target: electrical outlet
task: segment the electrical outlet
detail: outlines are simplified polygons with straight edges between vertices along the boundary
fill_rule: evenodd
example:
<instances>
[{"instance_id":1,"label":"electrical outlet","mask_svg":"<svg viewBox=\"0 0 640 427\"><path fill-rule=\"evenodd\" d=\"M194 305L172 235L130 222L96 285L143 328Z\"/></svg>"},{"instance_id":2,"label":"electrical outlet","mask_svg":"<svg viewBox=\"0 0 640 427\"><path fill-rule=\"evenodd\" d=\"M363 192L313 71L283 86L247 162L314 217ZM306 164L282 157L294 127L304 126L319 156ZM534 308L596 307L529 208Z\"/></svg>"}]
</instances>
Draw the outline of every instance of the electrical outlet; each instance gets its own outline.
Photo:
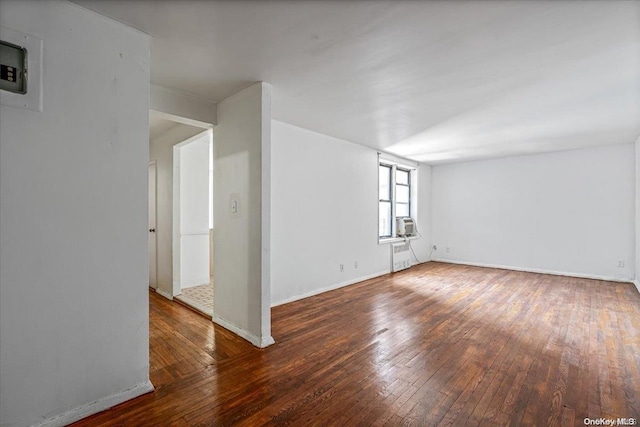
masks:
<instances>
[{"instance_id":1,"label":"electrical outlet","mask_svg":"<svg viewBox=\"0 0 640 427\"><path fill-rule=\"evenodd\" d=\"M435 245L433 245L433 249L434 251L437 250L437 246Z\"/></svg>"},{"instance_id":2,"label":"electrical outlet","mask_svg":"<svg viewBox=\"0 0 640 427\"><path fill-rule=\"evenodd\" d=\"M450 247L446 247L445 251L446 249L446 253L450 253Z\"/></svg>"},{"instance_id":3,"label":"electrical outlet","mask_svg":"<svg viewBox=\"0 0 640 427\"><path fill-rule=\"evenodd\" d=\"M343 264L339 264L339 266L340 272L344 272L344 266Z\"/></svg>"},{"instance_id":4,"label":"electrical outlet","mask_svg":"<svg viewBox=\"0 0 640 427\"><path fill-rule=\"evenodd\" d=\"M625 261L623 260L619 260L617 266L619 268L624 268L625 266Z\"/></svg>"},{"instance_id":5,"label":"electrical outlet","mask_svg":"<svg viewBox=\"0 0 640 427\"><path fill-rule=\"evenodd\" d=\"M357 269L358 267L358 263L356 260L354 263L354 268Z\"/></svg>"}]
</instances>

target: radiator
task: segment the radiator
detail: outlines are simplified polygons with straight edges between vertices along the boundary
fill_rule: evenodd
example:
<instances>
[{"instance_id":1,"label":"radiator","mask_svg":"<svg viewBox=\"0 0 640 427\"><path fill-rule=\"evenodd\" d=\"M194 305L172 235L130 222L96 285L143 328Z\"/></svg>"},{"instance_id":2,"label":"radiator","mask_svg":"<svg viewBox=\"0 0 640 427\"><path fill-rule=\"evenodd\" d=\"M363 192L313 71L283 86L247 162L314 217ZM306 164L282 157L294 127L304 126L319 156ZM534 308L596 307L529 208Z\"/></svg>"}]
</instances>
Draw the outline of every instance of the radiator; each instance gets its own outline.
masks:
<instances>
[{"instance_id":1,"label":"radiator","mask_svg":"<svg viewBox=\"0 0 640 427\"><path fill-rule=\"evenodd\" d=\"M410 250L409 242L407 241L402 243L395 243L391 245L391 252L392 264L391 268L392 272L396 272L411 267Z\"/></svg>"}]
</instances>

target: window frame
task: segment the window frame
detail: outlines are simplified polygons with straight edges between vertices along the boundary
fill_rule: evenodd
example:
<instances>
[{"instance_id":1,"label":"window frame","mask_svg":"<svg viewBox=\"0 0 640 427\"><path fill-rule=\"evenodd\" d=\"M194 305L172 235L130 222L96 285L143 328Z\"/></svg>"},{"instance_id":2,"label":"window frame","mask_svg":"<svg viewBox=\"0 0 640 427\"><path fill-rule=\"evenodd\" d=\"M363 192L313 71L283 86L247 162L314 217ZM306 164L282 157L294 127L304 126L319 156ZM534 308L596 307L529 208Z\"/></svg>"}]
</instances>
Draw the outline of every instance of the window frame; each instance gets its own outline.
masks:
<instances>
[{"instance_id":1,"label":"window frame","mask_svg":"<svg viewBox=\"0 0 640 427\"><path fill-rule=\"evenodd\" d=\"M413 170L396 165L393 171L394 177L394 184L396 187L394 193L395 199L393 205L401 204L405 205L406 204L408 208L408 216L404 216L401 218L411 217L412 209L412 187L411 183L412 179L412 171ZM397 197L397 186L407 187L409 196L407 203L403 202L398 202ZM397 172L398 170L403 172L407 172L408 176L407 184L399 183L397 181ZM397 214L397 208L396 206L394 219L400 218Z\"/></svg>"},{"instance_id":2,"label":"window frame","mask_svg":"<svg viewBox=\"0 0 640 427\"><path fill-rule=\"evenodd\" d=\"M385 243L392 243L392 242L418 238L417 236L407 237L401 237L397 236L397 223L396 219L397 207L397 186L403 186L408 188L409 194L409 199L408 203L400 202L408 205L409 213L408 217L415 218L416 214L415 210L415 201L413 200L415 196L415 174L417 168L395 162L387 159L379 158L378 163L378 240L380 244ZM390 225L391 235L380 235L381 203L387 203L391 202L391 223ZM382 183L380 179L380 167L385 167L390 168L390 181L389 183L390 189L389 193L392 200L380 199L380 186ZM408 184L397 184L397 170L403 171L408 173Z\"/></svg>"},{"instance_id":3,"label":"window frame","mask_svg":"<svg viewBox=\"0 0 640 427\"><path fill-rule=\"evenodd\" d=\"M395 237L394 222L395 207L394 204L395 195L394 180L394 171L395 173L394 165L383 162L379 162L378 167L378 237L380 239L389 239ZM381 211L380 207L382 203L389 203L391 207L389 229L391 234L387 235L380 235L380 230ZM380 168L389 168L389 199L384 199L380 198L380 187L382 183L380 180Z\"/></svg>"}]
</instances>

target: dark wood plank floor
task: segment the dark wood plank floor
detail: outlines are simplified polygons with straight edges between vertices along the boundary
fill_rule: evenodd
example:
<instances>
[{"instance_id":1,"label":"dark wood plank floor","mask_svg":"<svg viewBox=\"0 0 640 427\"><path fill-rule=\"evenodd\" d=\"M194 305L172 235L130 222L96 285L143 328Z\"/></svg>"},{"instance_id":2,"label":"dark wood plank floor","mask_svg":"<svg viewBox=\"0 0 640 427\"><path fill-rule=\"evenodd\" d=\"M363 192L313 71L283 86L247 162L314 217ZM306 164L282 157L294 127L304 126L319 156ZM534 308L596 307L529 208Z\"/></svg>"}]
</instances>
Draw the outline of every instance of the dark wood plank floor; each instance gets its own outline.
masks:
<instances>
[{"instance_id":1,"label":"dark wood plank floor","mask_svg":"<svg viewBox=\"0 0 640 427\"><path fill-rule=\"evenodd\" d=\"M150 343L151 379L157 390L82 421L76 426L289 425L301 426L394 425L532 425L583 426L585 418L640 417L640 296L632 284L627 284L447 264L434 262L278 307L272 310L274 346L260 350L182 306L150 293Z\"/></svg>"}]
</instances>

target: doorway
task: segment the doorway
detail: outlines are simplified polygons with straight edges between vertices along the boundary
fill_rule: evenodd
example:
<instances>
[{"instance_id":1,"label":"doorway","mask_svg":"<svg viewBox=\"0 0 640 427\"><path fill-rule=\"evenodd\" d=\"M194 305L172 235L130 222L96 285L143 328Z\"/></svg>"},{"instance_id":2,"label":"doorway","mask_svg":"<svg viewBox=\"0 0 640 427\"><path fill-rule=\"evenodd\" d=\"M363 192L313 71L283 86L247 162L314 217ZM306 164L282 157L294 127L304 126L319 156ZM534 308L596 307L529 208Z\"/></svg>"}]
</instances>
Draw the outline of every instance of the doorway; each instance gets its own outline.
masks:
<instances>
[{"instance_id":1,"label":"doorway","mask_svg":"<svg viewBox=\"0 0 640 427\"><path fill-rule=\"evenodd\" d=\"M212 192L212 131L207 131L174 146L173 197L174 212L173 233L173 243L174 299L210 317L213 315L212 241L213 237Z\"/></svg>"}]
</instances>

